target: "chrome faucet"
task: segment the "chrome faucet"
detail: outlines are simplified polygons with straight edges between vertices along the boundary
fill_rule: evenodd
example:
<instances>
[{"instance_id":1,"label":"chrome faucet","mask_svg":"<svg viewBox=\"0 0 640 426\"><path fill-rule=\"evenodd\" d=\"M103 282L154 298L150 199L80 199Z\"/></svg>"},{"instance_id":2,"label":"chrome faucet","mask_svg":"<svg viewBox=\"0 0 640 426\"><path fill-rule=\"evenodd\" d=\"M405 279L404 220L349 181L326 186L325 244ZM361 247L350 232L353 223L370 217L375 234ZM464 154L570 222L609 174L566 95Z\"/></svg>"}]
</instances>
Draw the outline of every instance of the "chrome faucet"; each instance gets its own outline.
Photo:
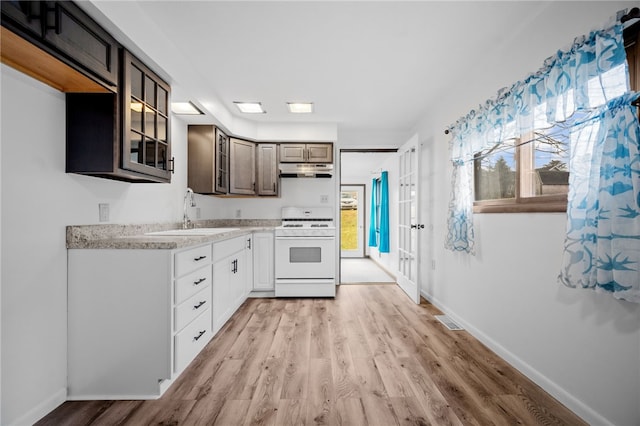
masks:
<instances>
[{"instance_id":1,"label":"chrome faucet","mask_svg":"<svg viewBox=\"0 0 640 426\"><path fill-rule=\"evenodd\" d=\"M188 215L187 208L187 201L190 200L190 207L196 207L196 204L193 190L191 188L187 188L184 198L183 205L183 229L190 229L193 225Z\"/></svg>"}]
</instances>

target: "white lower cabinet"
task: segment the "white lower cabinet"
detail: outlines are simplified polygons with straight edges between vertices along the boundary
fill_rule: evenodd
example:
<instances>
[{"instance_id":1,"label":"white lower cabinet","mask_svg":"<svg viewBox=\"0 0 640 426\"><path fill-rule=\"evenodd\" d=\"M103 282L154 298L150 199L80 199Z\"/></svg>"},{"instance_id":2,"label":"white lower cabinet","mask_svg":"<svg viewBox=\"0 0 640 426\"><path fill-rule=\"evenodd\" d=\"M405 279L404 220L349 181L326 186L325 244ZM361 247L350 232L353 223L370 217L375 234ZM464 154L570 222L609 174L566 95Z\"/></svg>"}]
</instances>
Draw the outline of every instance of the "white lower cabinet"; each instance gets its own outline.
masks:
<instances>
[{"instance_id":1,"label":"white lower cabinet","mask_svg":"<svg viewBox=\"0 0 640 426\"><path fill-rule=\"evenodd\" d=\"M175 365L177 373L185 369L188 365L210 340L212 336L211 327L211 309L206 309L203 313L177 333L175 336Z\"/></svg>"},{"instance_id":2,"label":"white lower cabinet","mask_svg":"<svg viewBox=\"0 0 640 426\"><path fill-rule=\"evenodd\" d=\"M274 232L255 232L253 236L253 291L273 291L275 282L274 265Z\"/></svg>"},{"instance_id":3,"label":"white lower cabinet","mask_svg":"<svg viewBox=\"0 0 640 426\"><path fill-rule=\"evenodd\" d=\"M68 400L101 399L154 399L160 396L199 353L246 299L253 287L253 241L251 233L234 238L177 250L155 249L68 249Z\"/></svg>"},{"instance_id":4,"label":"white lower cabinet","mask_svg":"<svg viewBox=\"0 0 640 426\"><path fill-rule=\"evenodd\" d=\"M171 380L173 373L173 252L169 250L83 249L70 249L68 256L68 400L95 399L155 399L162 393L162 383Z\"/></svg>"},{"instance_id":5,"label":"white lower cabinet","mask_svg":"<svg viewBox=\"0 0 640 426\"><path fill-rule=\"evenodd\" d=\"M68 399L156 399L194 358L213 336L211 327L212 309L212 243L181 250L145 249L136 250L116 249L68 249Z\"/></svg>"},{"instance_id":6,"label":"white lower cabinet","mask_svg":"<svg viewBox=\"0 0 640 426\"><path fill-rule=\"evenodd\" d=\"M221 328L244 301L247 297L250 291L247 284L247 279L249 271L246 252L252 243L247 242L252 240L250 235L246 235L214 243L213 248L213 283L213 317L212 324L214 335Z\"/></svg>"}]
</instances>

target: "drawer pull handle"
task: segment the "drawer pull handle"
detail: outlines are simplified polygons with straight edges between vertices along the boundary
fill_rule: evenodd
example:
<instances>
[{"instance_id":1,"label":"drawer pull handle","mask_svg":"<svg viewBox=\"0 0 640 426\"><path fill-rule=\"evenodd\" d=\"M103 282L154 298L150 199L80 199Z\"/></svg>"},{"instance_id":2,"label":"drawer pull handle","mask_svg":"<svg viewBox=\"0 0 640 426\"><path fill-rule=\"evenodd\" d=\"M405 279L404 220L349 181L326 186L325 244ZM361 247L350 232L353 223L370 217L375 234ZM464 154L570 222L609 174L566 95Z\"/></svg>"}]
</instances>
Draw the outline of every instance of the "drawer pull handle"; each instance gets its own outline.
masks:
<instances>
[{"instance_id":1,"label":"drawer pull handle","mask_svg":"<svg viewBox=\"0 0 640 426\"><path fill-rule=\"evenodd\" d=\"M206 278L201 278L196 281L194 281L193 285L198 285L203 282L206 281Z\"/></svg>"},{"instance_id":2,"label":"drawer pull handle","mask_svg":"<svg viewBox=\"0 0 640 426\"><path fill-rule=\"evenodd\" d=\"M205 301L200 301L196 306L195 304L193 308L197 310L198 309L207 302Z\"/></svg>"},{"instance_id":3,"label":"drawer pull handle","mask_svg":"<svg viewBox=\"0 0 640 426\"><path fill-rule=\"evenodd\" d=\"M194 337L194 341L196 341L200 339L206 332L206 330L203 330L199 332L198 336L196 336Z\"/></svg>"},{"instance_id":4,"label":"drawer pull handle","mask_svg":"<svg viewBox=\"0 0 640 426\"><path fill-rule=\"evenodd\" d=\"M196 262L201 260L206 259L207 256L203 256L205 255L201 256L200 256L196 258L194 258L194 262L195 260Z\"/></svg>"}]
</instances>

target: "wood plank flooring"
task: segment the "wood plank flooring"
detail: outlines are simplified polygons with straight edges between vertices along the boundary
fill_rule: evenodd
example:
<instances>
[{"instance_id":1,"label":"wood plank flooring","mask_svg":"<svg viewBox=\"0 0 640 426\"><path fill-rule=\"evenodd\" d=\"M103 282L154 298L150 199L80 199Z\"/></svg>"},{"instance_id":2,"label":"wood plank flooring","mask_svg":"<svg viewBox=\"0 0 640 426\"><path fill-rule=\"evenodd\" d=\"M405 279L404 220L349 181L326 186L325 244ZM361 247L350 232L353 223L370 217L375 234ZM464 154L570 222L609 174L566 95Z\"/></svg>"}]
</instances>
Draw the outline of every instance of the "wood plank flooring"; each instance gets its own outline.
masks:
<instances>
[{"instance_id":1,"label":"wood plank flooring","mask_svg":"<svg viewBox=\"0 0 640 426\"><path fill-rule=\"evenodd\" d=\"M429 303L413 304L395 284L340 286L336 299L248 299L182 375L160 399L152 401L106 401L66 402L41 420L37 425L381 425L585 425L583 421L464 331L449 331L432 316L441 313Z\"/></svg>"}]
</instances>

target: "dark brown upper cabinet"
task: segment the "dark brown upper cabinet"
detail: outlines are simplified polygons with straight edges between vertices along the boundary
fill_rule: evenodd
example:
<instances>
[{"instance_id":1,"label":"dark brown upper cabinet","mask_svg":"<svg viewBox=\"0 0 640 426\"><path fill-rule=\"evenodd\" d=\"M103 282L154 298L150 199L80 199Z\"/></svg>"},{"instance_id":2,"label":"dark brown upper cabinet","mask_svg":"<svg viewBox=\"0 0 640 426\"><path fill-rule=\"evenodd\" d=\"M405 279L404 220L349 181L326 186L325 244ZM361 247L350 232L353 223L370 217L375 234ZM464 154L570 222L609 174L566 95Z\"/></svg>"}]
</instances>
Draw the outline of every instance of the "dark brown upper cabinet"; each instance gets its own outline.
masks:
<instances>
[{"instance_id":1,"label":"dark brown upper cabinet","mask_svg":"<svg viewBox=\"0 0 640 426\"><path fill-rule=\"evenodd\" d=\"M204 194L227 194L229 189L229 137L218 128L212 125L188 125L188 187L192 188L194 192Z\"/></svg>"},{"instance_id":2,"label":"dark brown upper cabinet","mask_svg":"<svg viewBox=\"0 0 640 426\"><path fill-rule=\"evenodd\" d=\"M170 181L171 174L173 167L171 154L169 109L170 101L170 86L126 50L122 58L123 72L123 81L121 87L121 94L123 102L122 165L123 169L155 177L162 181Z\"/></svg>"},{"instance_id":3,"label":"dark brown upper cabinet","mask_svg":"<svg viewBox=\"0 0 640 426\"><path fill-rule=\"evenodd\" d=\"M101 91L91 85L91 80L109 90L116 91L118 82L118 42L73 2L65 1L12 1L1 1L3 34L2 41L2 58L4 62L54 87L67 92L94 92ZM87 77L86 86L65 84L64 72L57 69L64 66ZM59 61L59 65L52 65L49 55ZM63 81L59 82L61 73Z\"/></svg>"},{"instance_id":4,"label":"dark brown upper cabinet","mask_svg":"<svg viewBox=\"0 0 640 426\"><path fill-rule=\"evenodd\" d=\"M330 143L308 143L304 144L300 143L282 143L280 146L280 162L292 162L301 163L305 162L310 163L333 163L333 145Z\"/></svg>"},{"instance_id":5,"label":"dark brown upper cabinet","mask_svg":"<svg viewBox=\"0 0 640 426\"><path fill-rule=\"evenodd\" d=\"M121 60L122 67L120 89L119 93L67 93L66 98L67 136L66 151L66 172L134 182L170 182L173 169L173 160L171 156L169 109L170 102L170 86L135 57L123 49Z\"/></svg>"}]
</instances>

